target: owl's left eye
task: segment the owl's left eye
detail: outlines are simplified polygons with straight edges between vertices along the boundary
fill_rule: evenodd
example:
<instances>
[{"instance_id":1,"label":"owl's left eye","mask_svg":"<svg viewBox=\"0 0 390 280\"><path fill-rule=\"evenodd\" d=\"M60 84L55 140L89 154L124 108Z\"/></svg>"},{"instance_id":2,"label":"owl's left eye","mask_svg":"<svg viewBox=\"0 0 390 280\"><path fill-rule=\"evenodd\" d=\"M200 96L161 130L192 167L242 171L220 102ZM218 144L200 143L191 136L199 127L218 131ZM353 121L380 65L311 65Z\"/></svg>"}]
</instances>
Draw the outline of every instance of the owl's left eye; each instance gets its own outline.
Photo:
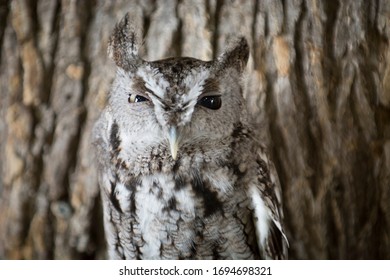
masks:
<instances>
[{"instance_id":1,"label":"owl's left eye","mask_svg":"<svg viewBox=\"0 0 390 280\"><path fill-rule=\"evenodd\" d=\"M198 103L200 105L209 109L216 110L221 108L222 103L221 96L205 96L199 100Z\"/></svg>"},{"instance_id":2,"label":"owl's left eye","mask_svg":"<svg viewBox=\"0 0 390 280\"><path fill-rule=\"evenodd\" d=\"M128 102L131 103L136 103L148 101L149 100L145 97L140 95L133 94L129 94L128 98Z\"/></svg>"}]
</instances>

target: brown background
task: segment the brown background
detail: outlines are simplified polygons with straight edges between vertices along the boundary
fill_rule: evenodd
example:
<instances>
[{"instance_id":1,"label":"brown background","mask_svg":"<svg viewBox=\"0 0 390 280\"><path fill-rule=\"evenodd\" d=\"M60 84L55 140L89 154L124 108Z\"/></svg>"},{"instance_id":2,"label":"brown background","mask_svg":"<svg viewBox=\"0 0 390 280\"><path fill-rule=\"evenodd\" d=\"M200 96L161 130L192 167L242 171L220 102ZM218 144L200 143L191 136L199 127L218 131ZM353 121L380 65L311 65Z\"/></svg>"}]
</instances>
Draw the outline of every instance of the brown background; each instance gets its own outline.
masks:
<instances>
[{"instance_id":1,"label":"brown background","mask_svg":"<svg viewBox=\"0 0 390 280\"><path fill-rule=\"evenodd\" d=\"M146 34L143 55L146 59L158 59L169 56L191 56L206 60L218 55L229 38L240 35L246 36L252 48L245 83L245 96L264 140L268 143L282 183L286 229L290 242L290 259L390 259L390 253L390 25L390 0L268 0L230 1L226 0L104 1L0 0L0 259L68 259L105 258L99 193L90 138L91 127L105 103L110 84L115 73L113 64L106 57L107 40L114 25L127 11L144 29Z\"/></svg>"}]
</instances>

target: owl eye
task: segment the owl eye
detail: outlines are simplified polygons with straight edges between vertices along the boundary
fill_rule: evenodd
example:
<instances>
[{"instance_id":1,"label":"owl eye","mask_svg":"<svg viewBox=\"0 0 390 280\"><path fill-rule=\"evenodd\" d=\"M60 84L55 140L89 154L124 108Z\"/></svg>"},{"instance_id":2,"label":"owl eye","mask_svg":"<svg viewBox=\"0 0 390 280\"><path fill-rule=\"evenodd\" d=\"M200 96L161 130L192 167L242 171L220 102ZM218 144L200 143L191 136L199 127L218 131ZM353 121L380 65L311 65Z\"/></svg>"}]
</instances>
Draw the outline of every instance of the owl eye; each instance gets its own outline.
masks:
<instances>
[{"instance_id":1,"label":"owl eye","mask_svg":"<svg viewBox=\"0 0 390 280\"><path fill-rule=\"evenodd\" d=\"M205 96L199 100L198 103L200 105L209 109L216 110L220 108L222 104L221 96Z\"/></svg>"},{"instance_id":2,"label":"owl eye","mask_svg":"<svg viewBox=\"0 0 390 280\"><path fill-rule=\"evenodd\" d=\"M140 95L133 94L129 94L128 98L128 102L131 103L136 103L148 101L149 100L145 97Z\"/></svg>"}]
</instances>

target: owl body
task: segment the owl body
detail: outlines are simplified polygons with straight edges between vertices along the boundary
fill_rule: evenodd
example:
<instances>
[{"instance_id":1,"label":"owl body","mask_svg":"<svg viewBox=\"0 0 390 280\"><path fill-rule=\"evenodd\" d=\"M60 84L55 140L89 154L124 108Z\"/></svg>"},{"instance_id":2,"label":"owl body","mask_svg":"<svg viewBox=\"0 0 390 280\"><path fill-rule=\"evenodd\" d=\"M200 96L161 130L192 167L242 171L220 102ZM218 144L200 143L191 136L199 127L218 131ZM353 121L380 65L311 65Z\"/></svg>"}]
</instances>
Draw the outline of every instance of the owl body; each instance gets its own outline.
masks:
<instances>
[{"instance_id":1,"label":"owl body","mask_svg":"<svg viewBox=\"0 0 390 280\"><path fill-rule=\"evenodd\" d=\"M150 62L142 60L138 55L139 38L127 15L115 29L110 41L109 54L118 66L117 76L111 90L108 104L94 127L94 140L99 168L99 180L104 212L104 221L109 257L113 259L241 259L286 258L287 242L282 228L279 186L272 165L265 153L264 147L257 141L245 107L240 80L249 52L245 39L240 39L215 61L203 61L192 58L173 58Z\"/></svg>"}]
</instances>

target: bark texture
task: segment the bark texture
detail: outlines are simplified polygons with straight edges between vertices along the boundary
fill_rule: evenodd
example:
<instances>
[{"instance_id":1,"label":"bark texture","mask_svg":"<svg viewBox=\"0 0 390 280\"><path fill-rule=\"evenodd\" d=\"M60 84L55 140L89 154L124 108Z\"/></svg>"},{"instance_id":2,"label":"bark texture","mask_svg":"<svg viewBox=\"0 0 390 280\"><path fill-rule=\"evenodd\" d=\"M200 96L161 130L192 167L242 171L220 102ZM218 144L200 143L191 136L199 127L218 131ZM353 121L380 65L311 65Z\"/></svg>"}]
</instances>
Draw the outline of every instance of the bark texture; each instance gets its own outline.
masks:
<instances>
[{"instance_id":1,"label":"bark texture","mask_svg":"<svg viewBox=\"0 0 390 280\"><path fill-rule=\"evenodd\" d=\"M170 56L191 56L205 60L211 59L219 54L228 39L240 35L246 36L252 49L245 81L246 88L244 93L264 141L268 143L282 183L286 226L290 244L289 256L293 259L390 259L390 0L263 0L231 1L227 0L105 1L0 0L0 259L93 259L106 258L100 200L90 136L92 125L103 107L116 69L107 57L106 51L109 35L115 24L126 12L130 12L134 21L144 28L145 40L143 55L146 59L158 59Z\"/></svg>"}]
</instances>

